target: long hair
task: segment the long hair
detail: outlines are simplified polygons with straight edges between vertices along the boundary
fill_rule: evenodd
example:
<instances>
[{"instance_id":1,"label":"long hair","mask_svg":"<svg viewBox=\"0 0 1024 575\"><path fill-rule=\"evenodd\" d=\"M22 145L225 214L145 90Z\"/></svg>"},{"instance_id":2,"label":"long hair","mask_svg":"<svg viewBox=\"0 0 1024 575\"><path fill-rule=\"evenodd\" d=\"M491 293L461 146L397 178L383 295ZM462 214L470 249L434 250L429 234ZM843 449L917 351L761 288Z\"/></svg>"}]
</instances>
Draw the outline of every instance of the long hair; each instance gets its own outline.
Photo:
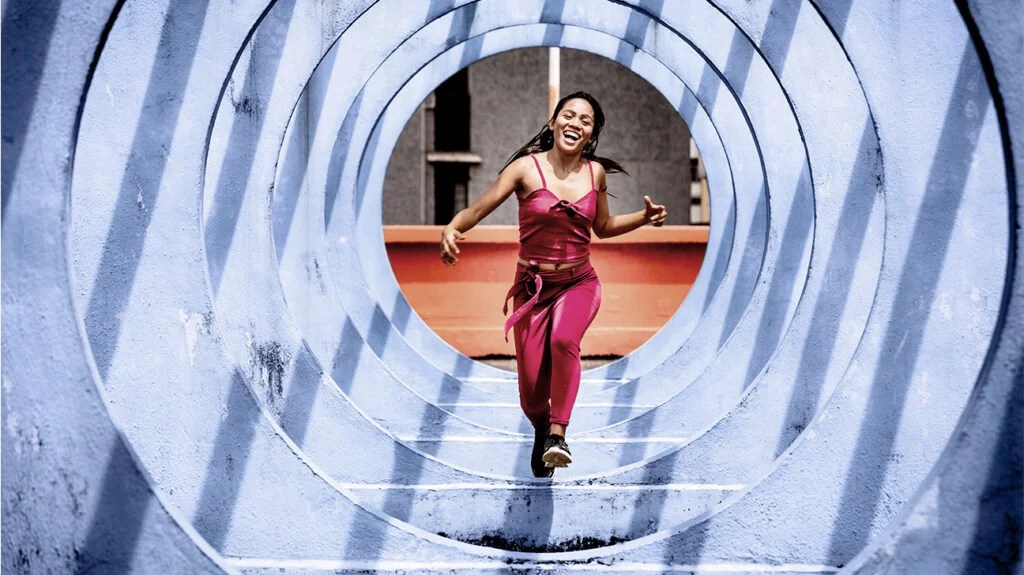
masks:
<instances>
[{"instance_id":1,"label":"long hair","mask_svg":"<svg viewBox=\"0 0 1024 575\"><path fill-rule=\"evenodd\" d=\"M589 140L582 150L582 157L600 163L607 173L628 173L624 167L614 160L596 155L600 133L605 123L605 117L601 106L591 94L583 91L578 91L561 98L558 102L551 118L553 122L567 102L574 99L582 99L588 102L594 111L594 123L592 133ZM549 150L554 146L554 133L547 122L536 135L512 154L501 169L499 173L509 166L514 161L525 156Z\"/></svg>"}]
</instances>

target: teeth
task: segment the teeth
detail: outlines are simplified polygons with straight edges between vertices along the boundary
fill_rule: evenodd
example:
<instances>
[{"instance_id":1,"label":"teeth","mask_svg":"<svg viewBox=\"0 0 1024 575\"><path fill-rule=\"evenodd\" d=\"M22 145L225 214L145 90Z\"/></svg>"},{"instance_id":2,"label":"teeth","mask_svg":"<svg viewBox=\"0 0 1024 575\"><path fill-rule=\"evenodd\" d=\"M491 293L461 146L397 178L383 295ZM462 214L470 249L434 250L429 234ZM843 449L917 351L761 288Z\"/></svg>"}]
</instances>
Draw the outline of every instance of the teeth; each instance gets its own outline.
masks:
<instances>
[{"instance_id":1,"label":"teeth","mask_svg":"<svg viewBox=\"0 0 1024 575\"><path fill-rule=\"evenodd\" d=\"M565 138L574 142L579 140L580 136L578 134L566 132L564 135Z\"/></svg>"}]
</instances>

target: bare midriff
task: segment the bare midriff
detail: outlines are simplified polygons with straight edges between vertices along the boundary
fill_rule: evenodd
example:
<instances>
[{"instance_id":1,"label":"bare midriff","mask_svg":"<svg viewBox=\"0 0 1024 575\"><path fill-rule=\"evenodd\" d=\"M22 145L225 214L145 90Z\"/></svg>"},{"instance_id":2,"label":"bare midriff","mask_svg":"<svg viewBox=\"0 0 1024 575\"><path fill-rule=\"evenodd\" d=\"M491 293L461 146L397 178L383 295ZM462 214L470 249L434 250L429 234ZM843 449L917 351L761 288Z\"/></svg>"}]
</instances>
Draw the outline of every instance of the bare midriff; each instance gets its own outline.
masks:
<instances>
[{"instance_id":1,"label":"bare midriff","mask_svg":"<svg viewBox=\"0 0 1024 575\"><path fill-rule=\"evenodd\" d=\"M518 264L525 267L533 267L533 266L542 271L550 271L570 269L578 266L586 262L589 258L571 262L531 262L518 257L517 259Z\"/></svg>"}]
</instances>

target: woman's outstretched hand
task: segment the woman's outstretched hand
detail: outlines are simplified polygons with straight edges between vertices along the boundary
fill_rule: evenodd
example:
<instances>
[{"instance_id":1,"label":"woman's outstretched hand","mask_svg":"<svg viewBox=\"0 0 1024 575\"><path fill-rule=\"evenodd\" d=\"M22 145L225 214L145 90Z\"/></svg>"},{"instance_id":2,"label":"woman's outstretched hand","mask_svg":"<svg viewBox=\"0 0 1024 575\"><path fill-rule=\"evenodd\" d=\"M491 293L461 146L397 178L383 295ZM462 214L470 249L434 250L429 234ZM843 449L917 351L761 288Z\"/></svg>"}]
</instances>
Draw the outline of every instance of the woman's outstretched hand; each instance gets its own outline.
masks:
<instances>
[{"instance_id":1,"label":"woman's outstretched hand","mask_svg":"<svg viewBox=\"0 0 1024 575\"><path fill-rule=\"evenodd\" d=\"M448 225L442 231L440 249L440 256L443 262L448 266L455 265L458 261L458 255L460 251L455 242L465 240L465 235L450 225Z\"/></svg>"},{"instance_id":2,"label":"woman's outstretched hand","mask_svg":"<svg viewBox=\"0 0 1024 575\"><path fill-rule=\"evenodd\" d=\"M663 225L667 217L667 211L664 205L658 205L654 204L649 196L644 196L645 205L644 216L644 222L659 227Z\"/></svg>"}]
</instances>

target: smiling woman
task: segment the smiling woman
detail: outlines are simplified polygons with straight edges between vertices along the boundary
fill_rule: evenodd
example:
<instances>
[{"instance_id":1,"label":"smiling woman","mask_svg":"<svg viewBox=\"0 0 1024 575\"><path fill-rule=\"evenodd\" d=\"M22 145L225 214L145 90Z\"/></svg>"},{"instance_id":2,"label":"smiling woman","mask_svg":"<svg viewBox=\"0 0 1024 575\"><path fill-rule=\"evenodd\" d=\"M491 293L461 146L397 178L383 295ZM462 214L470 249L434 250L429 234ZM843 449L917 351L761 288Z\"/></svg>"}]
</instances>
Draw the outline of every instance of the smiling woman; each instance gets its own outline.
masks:
<instances>
[{"instance_id":1,"label":"smiling woman","mask_svg":"<svg viewBox=\"0 0 1024 575\"><path fill-rule=\"evenodd\" d=\"M550 477L555 467L566 467L573 461L564 437L580 384L580 341L601 307L601 284L590 261L590 233L603 237L619 236L645 225L663 226L668 211L645 196L645 208L625 215L610 216L607 203L606 170L624 171L617 162L596 156L597 141L604 124L604 114L596 98L585 92L574 92L559 101L550 120L532 140L514 153L489 189L469 207L459 212L441 232L441 258L448 266L458 263L458 242L464 239L466 233L515 192L519 202L520 247L515 278L506 298L515 300L514 311L505 323L505 334L514 329L520 405L536 430L531 462L536 477Z\"/></svg>"},{"instance_id":2,"label":"smiling woman","mask_svg":"<svg viewBox=\"0 0 1024 575\"><path fill-rule=\"evenodd\" d=\"M550 118L532 138L509 157L491 185L465 207L462 201L444 203L462 207L441 231L440 257L449 267L458 264L466 233L515 194L518 204L517 221L519 246L515 276L504 300L513 300L513 308L504 325L505 340L513 330L521 406L536 430L532 466L535 476L550 476L554 468L567 466L573 459L564 438L580 383L581 340L596 317L602 298L602 286L590 258L591 236L611 239L648 225L661 228L671 211L644 194L642 201L634 193L632 209L615 216L609 207L608 174L627 173L621 163L595 154L607 119L596 97L580 90L559 100ZM454 136L446 129L462 130L468 126L449 117L449 100L471 101L465 93L474 74L463 70L435 91L434 110L435 143L443 145L459 139L467 149L470 138ZM477 289L452 284L447 277L429 274L446 287L439 300L455 300L464 305L465 297ZM639 152L639 164L657 158L665 140L646 140ZM643 190L648 194L674 191L687 200L685 177L670 186L661 185ZM680 126L679 116L658 97L632 101L632 105L654 108L659 101ZM622 69L605 65L607 74L597 74L598 81L633 77ZM667 306L652 305L654 300L638 298L634 292L625 297L638 299L640 307L677 308L682 297ZM586 61L600 59L569 53L576 68L594 69ZM637 122L632 127L650 130L636 139L658 133L657 127ZM439 171L435 173L435 208L441 205ZM688 137L684 129L684 142L675 150L689 152ZM501 71L504 76L517 74L517 68L510 66ZM646 259L634 252L623 258L628 261ZM699 256L689 278L691 284L700 262ZM650 95L632 85L632 94ZM445 222L437 209L435 223ZM687 166L689 162L678 160L676 166ZM473 154L465 149L460 152L467 157ZM501 260L512 266L511 257Z\"/></svg>"},{"instance_id":3,"label":"smiling woman","mask_svg":"<svg viewBox=\"0 0 1024 575\"><path fill-rule=\"evenodd\" d=\"M384 237L393 273L405 298L434 333L465 356L500 360L516 353L503 336L499 302L507 290L517 253L519 215L515 201L502 202L464 241L472 245L456 268L438 270L428 262L438 257L437 241L440 226L484 193L494 174L501 170L515 143L533 140L534 152L539 151L538 125L545 127L547 139L555 134L546 124L547 48L511 50L476 62L441 83L410 118L391 156L383 186ZM629 169L629 178L613 167L608 173L608 211L631 212L644 205L643 195L654 195L668 208L667 226L656 229L647 226L630 235L601 240L591 260L602 276L604 305L581 343L583 356L591 363L626 356L653 337L677 311L697 278L710 231L703 223L708 222L707 186L703 168L686 123L658 89L619 63L586 52L563 48L561 52L563 85L584 89L599 98L610 121L602 132L601 154L614 157ZM547 177L549 191L539 193L580 202L590 189L589 168L572 173L586 183L579 192L562 193L559 180Z\"/></svg>"},{"instance_id":4,"label":"smiling woman","mask_svg":"<svg viewBox=\"0 0 1024 575\"><path fill-rule=\"evenodd\" d=\"M545 47L511 50L479 61L444 80L411 116L393 150L383 184L384 237L391 268L406 300L434 333L465 356L476 358L512 358L514 347L503 339L499 300L508 288L518 247L518 210L515 202L501 203L464 241L473 245L457 268L436 270L426 262L438 257L437 239L440 229L428 226L448 224L454 214L482 195L518 143L529 141L550 117L546 96L549 51ZM674 107L659 90L620 63L586 52L565 48L560 49L562 85L585 90L599 99L610 121L601 134L601 154L615 158L629 169L629 177L612 171L608 176L608 209L614 213L633 211L644 205L643 194L656 196L669 213L665 228L645 228L626 236L601 241L591 260L602 276L604 305L581 344L584 357L608 359L625 356L652 338L677 311L696 279L703 260L709 229L703 225L709 221L707 190L702 164L682 115L689 110L684 102Z\"/></svg>"}]
</instances>

